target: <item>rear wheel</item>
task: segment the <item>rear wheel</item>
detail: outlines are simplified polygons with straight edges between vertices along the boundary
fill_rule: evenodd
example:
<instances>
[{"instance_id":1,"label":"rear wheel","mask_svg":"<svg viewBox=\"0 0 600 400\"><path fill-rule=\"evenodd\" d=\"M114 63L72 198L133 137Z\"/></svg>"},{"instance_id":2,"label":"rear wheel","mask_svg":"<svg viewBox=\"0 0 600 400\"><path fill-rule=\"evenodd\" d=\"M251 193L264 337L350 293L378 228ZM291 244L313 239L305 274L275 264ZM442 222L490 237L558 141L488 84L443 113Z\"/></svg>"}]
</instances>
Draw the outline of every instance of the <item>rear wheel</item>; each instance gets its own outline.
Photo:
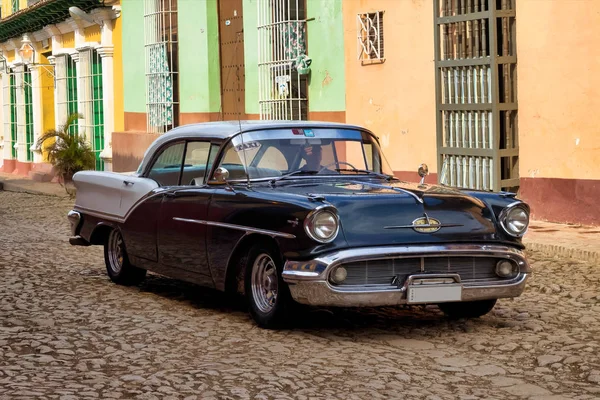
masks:
<instances>
[{"instance_id":1,"label":"rear wheel","mask_svg":"<svg viewBox=\"0 0 600 400\"><path fill-rule=\"evenodd\" d=\"M438 304L438 306L444 314L451 318L478 318L490 312L496 304L497 299L492 299L488 300L483 300L467 302L443 303Z\"/></svg>"},{"instance_id":2,"label":"rear wheel","mask_svg":"<svg viewBox=\"0 0 600 400\"><path fill-rule=\"evenodd\" d=\"M249 305L249 310L251 315L258 325L264 328L275 328L281 326L285 319L286 312L291 301L289 289L281 277L282 267L282 261L277 251L265 244L261 243L257 243L250 248L245 259L246 263L245 268L245 292Z\"/></svg>"},{"instance_id":3,"label":"rear wheel","mask_svg":"<svg viewBox=\"0 0 600 400\"><path fill-rule=\"evenodd\" d=\"M104 246L104 255L106 267L108 275L113 282L123 285L136 285L142 282L145 278L147 271L133 266L129 261L124 241L120 231L114 228L109 234Z\"/></svg>"}]
</instances>

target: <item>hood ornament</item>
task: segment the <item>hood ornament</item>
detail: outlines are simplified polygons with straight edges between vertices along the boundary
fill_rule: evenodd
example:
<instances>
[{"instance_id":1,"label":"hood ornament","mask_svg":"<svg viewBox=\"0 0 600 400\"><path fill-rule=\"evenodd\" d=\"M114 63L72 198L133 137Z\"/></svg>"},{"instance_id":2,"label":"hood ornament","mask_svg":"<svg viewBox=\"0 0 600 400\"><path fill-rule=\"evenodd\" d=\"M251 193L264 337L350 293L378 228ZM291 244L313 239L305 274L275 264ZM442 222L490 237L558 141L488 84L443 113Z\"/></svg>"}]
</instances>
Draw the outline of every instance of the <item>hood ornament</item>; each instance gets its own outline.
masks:
<instances>
[{"instance_id":1,"label":"hood ornament","mask_svg":"<svg viewBox=\"0 0 600 400\"><path fill-rule=\"evenodd\" d=\"M389 226L385 226L384 229L394 229L411 228L417 232L422 233L434 233L438 231L443 227L453 227L464 226L461 224L443 224L437 219L429 217L425 212L424 216L416 219L412 221L411 225Z\"/></svg>"}]
</instances>

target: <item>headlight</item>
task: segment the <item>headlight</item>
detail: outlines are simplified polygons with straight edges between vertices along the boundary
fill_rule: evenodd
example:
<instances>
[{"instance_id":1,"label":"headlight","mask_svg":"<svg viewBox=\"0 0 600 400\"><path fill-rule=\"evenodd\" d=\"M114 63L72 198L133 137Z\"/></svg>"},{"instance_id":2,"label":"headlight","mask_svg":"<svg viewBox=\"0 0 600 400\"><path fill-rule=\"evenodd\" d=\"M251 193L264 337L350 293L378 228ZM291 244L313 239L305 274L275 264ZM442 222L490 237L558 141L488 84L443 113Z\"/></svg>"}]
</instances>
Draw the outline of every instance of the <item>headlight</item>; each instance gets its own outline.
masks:
<instances>
[{"instance_id":1,"label":"headlight","mask_svg":"<svg viewBox=\"0 0 600 400\"><path fill-rule=\"evenodd\" d=\"M526 233L529 223L529 208L525 203L517 202L511 204L501 211L499 218L500 223L504 230L510 235L516 237L521 237Z\"/></svg>"},{"instance_id":2,"label":"headlight","mask_svg":"<svg viewBox=\"0 0 600 400\"><path fill-rule=\"evenodd\" d=\"M304 224L306 232L312 239L322 243L328 243L334 240L338 233L339 229L339 222L338 217L334 210L328 209L318 209L311 212L306 219Z\"/></svg>"}]
</instances>

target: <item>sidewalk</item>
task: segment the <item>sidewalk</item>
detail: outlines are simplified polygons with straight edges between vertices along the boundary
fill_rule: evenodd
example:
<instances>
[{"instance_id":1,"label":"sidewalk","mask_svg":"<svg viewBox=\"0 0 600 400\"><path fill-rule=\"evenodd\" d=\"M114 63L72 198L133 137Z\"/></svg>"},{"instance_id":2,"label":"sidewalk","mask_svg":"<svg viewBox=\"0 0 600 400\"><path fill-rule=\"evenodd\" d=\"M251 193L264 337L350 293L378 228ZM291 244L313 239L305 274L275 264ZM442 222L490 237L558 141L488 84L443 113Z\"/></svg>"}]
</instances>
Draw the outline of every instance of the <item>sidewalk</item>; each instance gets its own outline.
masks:
<instances>
[{"instance_id":1,"label":"sidewalk","mask_svg":"<svg viewBox=\"0 0 600 400\"><path fill-rule=\"evenodd\" d=\"M550 256L556 256L600 263L600 227L593 227L552 223L532 220L528 231L524 238L524 242L529 250L540 251ZM63 187L55 183L39 182L23 177L19 177L4 173L0 173L0 190L64 197L69 197Z\"/></svg>"}]
</instances>

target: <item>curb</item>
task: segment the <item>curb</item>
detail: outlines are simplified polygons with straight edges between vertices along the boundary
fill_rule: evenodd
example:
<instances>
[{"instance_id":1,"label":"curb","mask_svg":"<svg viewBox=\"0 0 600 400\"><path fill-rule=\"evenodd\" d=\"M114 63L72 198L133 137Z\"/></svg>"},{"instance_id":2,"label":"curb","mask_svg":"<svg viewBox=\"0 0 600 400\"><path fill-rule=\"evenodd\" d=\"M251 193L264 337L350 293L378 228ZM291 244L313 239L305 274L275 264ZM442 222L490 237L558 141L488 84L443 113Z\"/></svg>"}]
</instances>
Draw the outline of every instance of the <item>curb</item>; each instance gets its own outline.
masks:
<instances>
[{"instance_id":1,"label":"curb","mask_svg":"<svg viewBox=\"0 0 600 400\"><path fill-rule=\"evenodd\" d=\"M600 263L600 252L596 251L585 250L556 245L545 244L534 242L525 242L526 250L542 252L546 255L553 256L551 257L557 256L565 258L570 258L576 260L596 263Z\"/></svg>"},{"instance_id":2,"label":"curb","mask_svg":"<svg viewBox=\"0 0 600 400\"><path fill-rule=\"evenodd\" d=\"M46 191L27 188L22 186L18 184L14 184L9 180L3 180L5 181L0 180L0 190L8 191L11 192L24 193L36 195L42 195L54 197L58 198L69 197L67 193L64 194L64 196L58 194L46 192Z\"/></svg>"}]
</instances>

